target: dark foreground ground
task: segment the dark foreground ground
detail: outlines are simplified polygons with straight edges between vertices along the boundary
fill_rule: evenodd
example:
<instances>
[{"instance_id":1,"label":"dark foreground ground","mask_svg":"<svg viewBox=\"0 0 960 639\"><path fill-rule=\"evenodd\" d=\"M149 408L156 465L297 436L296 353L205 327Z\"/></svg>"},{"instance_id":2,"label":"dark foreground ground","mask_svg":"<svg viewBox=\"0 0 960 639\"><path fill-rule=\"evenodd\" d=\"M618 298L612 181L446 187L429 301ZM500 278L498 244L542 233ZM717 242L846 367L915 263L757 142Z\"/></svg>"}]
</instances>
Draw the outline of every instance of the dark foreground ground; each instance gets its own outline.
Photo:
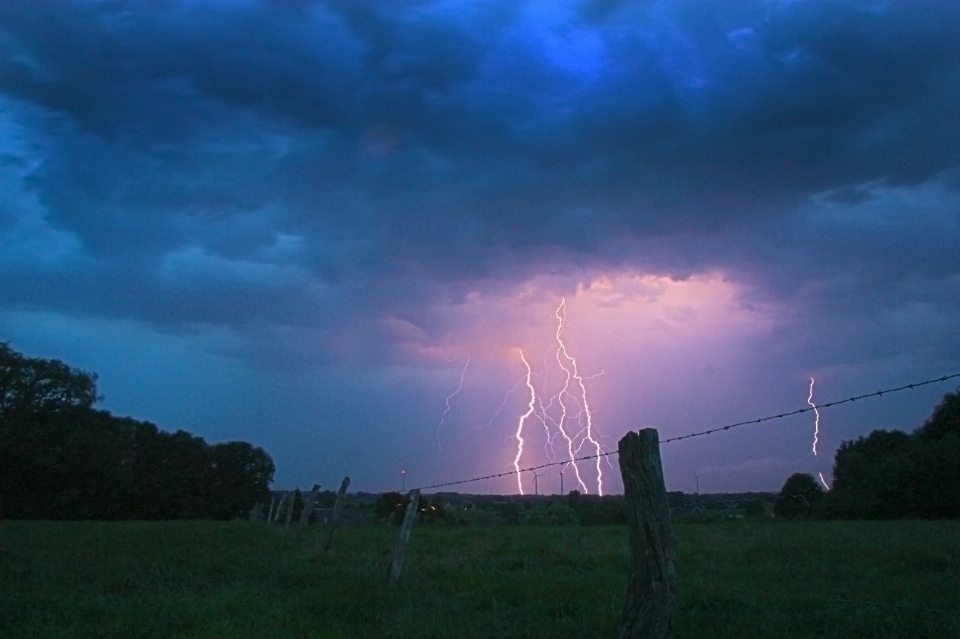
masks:
<instances>
[{"instance_id":1,"label":"dark foreground ground","mask_svg":"<svg viewBox=\"0 0 960 639\"><path fill-rule=\"evenodd\" d=\"M221 638L225 639L427 637L593 638L616 637L626 581L627 528L560 526L449 527L422 525L416 529L399 586L384 585L384 569L398 529L384 525L342 529L330 551L321 553L322 531L310 530L300 541L264 524L189 522L147 523L0 522L0 637L7 639L89 637ZM738 522L678 525L678 604L676 638L817 637L960 638L960 522Z\"/></svg>"}]
</instances>

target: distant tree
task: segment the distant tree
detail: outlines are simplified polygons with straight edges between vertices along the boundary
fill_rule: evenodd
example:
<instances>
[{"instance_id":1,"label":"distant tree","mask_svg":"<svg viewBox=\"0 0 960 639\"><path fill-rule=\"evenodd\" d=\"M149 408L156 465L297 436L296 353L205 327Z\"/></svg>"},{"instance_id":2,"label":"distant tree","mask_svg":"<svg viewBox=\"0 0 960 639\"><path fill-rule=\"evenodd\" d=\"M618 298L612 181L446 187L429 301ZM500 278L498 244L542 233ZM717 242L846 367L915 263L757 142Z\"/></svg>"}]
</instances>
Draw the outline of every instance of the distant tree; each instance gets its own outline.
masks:
<instances>
[{"instance_id":1,"label":"distant tree","mask_svg":"<svg viewBox=\"0 0 960 639\"><path fill-rule=\"evenodd\" d=\"M960 517L960 465L956 461L960 456L960 393L953 392L946 395L923 425L911 434L900 431L875 430L865 437L842 443L835 456L833 489L823 505L825 515L831 517L880 519L913 517L926 518L945 518Z\"/></svg>"},{"instance_id":2,"label":"distant tree","mask_svg":"<svg viewBox=\"0 0 960 639\"><path fill-rule=\"evenodd\" d=\"M275 468L268 454L242 441L210 446L203 439L183 431L167 434L154 425L92 408L97 399L96 375L69 367L58 360L28 358L0 342L0 500L6 517L64 519L136 519L229 518L244 514L254 502L265 499Z\"/></svg>"},{"instance_id":3,"label":"distant tree","mask_svg":"<svg viewBox=\"0 0 960 639\"><path fill-rule=\"evenodd\" d=\"M681 491L669 491L667 494L668 505L671 507L685 506L690 504L690 498Z\"/></svg>"},{"instance_id":4,"label":"distant tree","mask_svg":"<svg viewBox=\"0 0 960 639\"><path fill-rule=\"evenodd\" d=\"M779 494L774 511L777 516L789 519L810 515L813 507L824 495L824 491L817 482L810 474L802 473L795 473L788 478Z\"/></svg>"},{"instance_id":5,"label":"distant tree","mask_svg":"<svg viewBox=\"0 0 960 639\"><path fill-rule=\"evenodd\" d=\"M403 515L402 511L405 506L405 497L398 492L388 492L380 495L375 502L374 509L375 515L378 520L387 520L385 521L395 520Z\"/></svg>"},{"instance_id":6,"label":"distant tree","mask_svg":"<svg viewBox=\"0 0 960 639\"><path fill-rule=\"evenodd\" d=\"M98 399L95 374L72 368L60 361L27 357L13 350L8 343L0 343L0 420L26 417L33 414L47 414L71 408L90 408Z\"/></svg>"},{"instance_id":7,"label":"distant tree","mask_svg":"<svg viewBox=\"0 0 960 639\"><path fill-rule=\"evenodd\" d=\"M922 443L930 443L938 441L952 435L960 437L960 391L947 393L942 400L935 408L933 413L919 429L915 433Z\"/></svg>"},{"instance_id":8,"label":"distant tree","mask_svg":"<svg viewBox=\"0 0 960 639\"><path fill-rule=\"evenodd\" d=\"M233 441L214 445L210 448L208 456L211 473L211 492L217 512L217 518L224 519L242 517L256 502L268 502L269 486L272 482L275 471L275 466L271 458L263 449L242 441Z\"/></svg>"},{"instance_id":9,"label":"distant tree","mask_svg":"<svg viewBox=\"0 0 960 639\"><path fill-rule=\"evenodd\" d=\"M562 525L579 523L579 519L574 509L558 500L553 500L547 508L547 513L550 523Z\"/></svg>"}]
</instances>

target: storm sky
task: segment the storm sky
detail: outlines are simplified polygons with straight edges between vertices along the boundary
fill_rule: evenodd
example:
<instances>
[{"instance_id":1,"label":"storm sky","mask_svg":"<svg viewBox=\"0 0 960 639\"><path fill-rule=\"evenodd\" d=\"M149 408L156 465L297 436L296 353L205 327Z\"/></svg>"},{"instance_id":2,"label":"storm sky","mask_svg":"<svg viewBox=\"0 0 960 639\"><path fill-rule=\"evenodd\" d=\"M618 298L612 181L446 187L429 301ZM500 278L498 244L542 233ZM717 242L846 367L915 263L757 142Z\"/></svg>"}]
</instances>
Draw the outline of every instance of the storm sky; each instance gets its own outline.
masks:
<instances>
[{"instance_id":1,"label":"storm sky","mask_svg":"<svg viewBox=\"0 0 960 639\"><path fill-rule=\"evenodd\" d=\"M29 356L54 357L98 374L105 409L217 441L243 439L264 447L277 463L276 487L334 486L348 473L356 490L398 489L404 468L407 488L510 470L516 457L518 421L530 405L521 352L546 406L564 378L557 359L557 310L564 299L564 343L583 377L598 441L609 451L626 431L656 426L662 438L806 407L810 377L816 378L815 401L825 402L960 371L960 5L955 2L678 1L180 0L4 0L0 5L0 339ZM878 428L914 429L955 382L822 411L820 456L812 456L813 416L808 414L663 446L667 489L705 492L778 489L791 472L829 473L838 443ZM555 433L552 452L536 410L525 424L522 467L565 457ZM463 492L516 492L515 477L463 485ZM559 492L559 474L552 468L539 478L540 492ZM621 491L615 458L604 470L607 491ZM583 399L566 397L569 410L583 420Z\"/></svg>"}]
</instances>

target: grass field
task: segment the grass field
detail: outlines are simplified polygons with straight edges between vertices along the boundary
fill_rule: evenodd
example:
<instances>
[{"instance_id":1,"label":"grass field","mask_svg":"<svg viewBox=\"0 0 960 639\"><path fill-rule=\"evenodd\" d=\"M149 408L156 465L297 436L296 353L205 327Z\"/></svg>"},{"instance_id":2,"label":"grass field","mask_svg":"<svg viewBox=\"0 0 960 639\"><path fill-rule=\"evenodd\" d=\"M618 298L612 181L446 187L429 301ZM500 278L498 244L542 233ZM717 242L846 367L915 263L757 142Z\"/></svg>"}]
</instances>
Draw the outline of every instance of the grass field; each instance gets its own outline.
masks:
<instances>
[{"instance_id":1,"label":"grass field","mask_svg":"<svg viewBox=\"0 0 960 639\"><path fill-rule=\"evenodd\" d=\"M321 553L321 531L312 530L299 541L265 525L236 522L99 523L0 522L0 637L7 639L89 637L225 638L532 637L616 637L626 581L627 528L574 527L417 527L399 586L383 585L384 566L398 530L389 526L367 526L342 530L330 552ZM825 522L783 523L743 522L677 526L679 607L675 627L676 638L819 637L960 637L960 522Z\"/></svg>"}]
</instances>

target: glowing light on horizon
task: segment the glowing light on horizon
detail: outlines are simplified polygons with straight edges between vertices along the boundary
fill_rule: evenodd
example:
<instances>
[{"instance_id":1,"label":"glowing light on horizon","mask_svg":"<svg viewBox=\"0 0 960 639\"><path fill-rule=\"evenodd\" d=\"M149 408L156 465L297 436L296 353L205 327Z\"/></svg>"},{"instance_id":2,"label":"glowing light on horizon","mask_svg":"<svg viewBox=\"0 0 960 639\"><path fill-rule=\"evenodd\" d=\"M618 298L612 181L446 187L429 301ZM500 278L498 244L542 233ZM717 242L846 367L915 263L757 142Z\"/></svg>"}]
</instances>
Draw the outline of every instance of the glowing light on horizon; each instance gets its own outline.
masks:
<instances>
[{"instance_id":1,"label":"glowing light on horizon","mask_svg":"<svg viewBox=\"0 0 960 639\"><path fill-rule=\"evenodd\" d=\"M440 437L440 431L447 415L451 409L450 401L463 389L465 374L470 363L470 358L468 357L465 365L462 371L457 389L447 397L445 402L446 407L437 426L436 433L436 437L439 451L442 453L442 447Z\"/></svg>"},{"instance_id":2,"label":"glowing light on horizon","mask_svg":"<svg viewBox=\"0 0 960 639\"><path fill-rule=\"evenodd\" d=\"M520 469L520 460L522 456L524 441L522 436L522 432L524 423L529 416L535 412L536 392L532 384L532 371L521 349L520 354L521 359L526 369L526 384L530 392L530 397L527 412L520 417L515 437L518 443L516 456L514 460L514 468L516 472L519 492L523 496L522 479Z\"/></svg>"}]
</instances>

